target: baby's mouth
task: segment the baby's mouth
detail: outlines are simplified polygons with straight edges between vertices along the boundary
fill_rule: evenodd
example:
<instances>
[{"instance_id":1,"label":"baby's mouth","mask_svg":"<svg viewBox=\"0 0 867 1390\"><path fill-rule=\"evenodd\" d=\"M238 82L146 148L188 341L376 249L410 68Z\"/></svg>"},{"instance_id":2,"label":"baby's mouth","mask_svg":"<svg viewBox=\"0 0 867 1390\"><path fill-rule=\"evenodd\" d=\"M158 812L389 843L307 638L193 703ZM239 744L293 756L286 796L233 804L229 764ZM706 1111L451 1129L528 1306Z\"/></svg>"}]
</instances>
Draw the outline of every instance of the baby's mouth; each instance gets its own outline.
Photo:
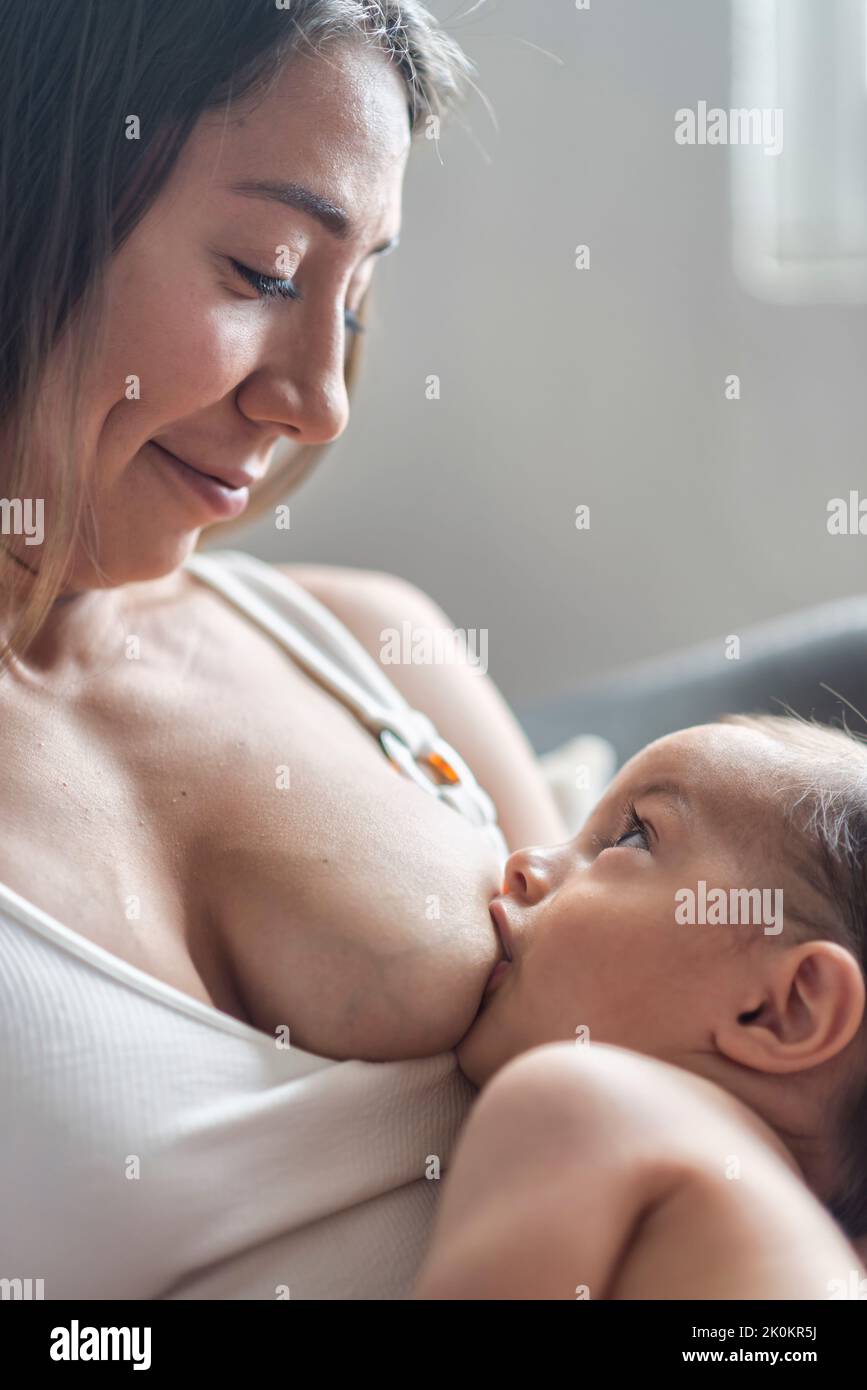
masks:
<instances>
[{"instance_id":1,"label":"baby's mouth","mask_svg":"<svg viewBox=\"0 0 867 1390\"><path fill-rule=\"evenodd\" d=\"M493 970L485 988L483 998L487 998L497 987L502 980L512 967L511 961L505 959L498 961Z\"/></svg>"},{"instance_id":2,"label":"baby's mouth","mask_svg":"<svg viewBox=\"0 0 867 1390\"><path fill-rule=\"evenodd\" d=\"M489 910L504 956L505 961L511 963L514 957L511 947L511 939L509 926L504 907L500 898L495 898L490 905Z\"/></svg>"},{"instance_id":3,"label":"baby's mouth","mask_svg":"<svg viewBox=\"0 0 867 1390\"><path fill-rule=\"evenodd\" d=\"M487 982L483 995L483 1000L487 998L496 988L512 967L513 957L511 949L508 925L502 905L497 899L490 904L489 911L503 955L495 964Z\"/></svg>"}]
</instances>

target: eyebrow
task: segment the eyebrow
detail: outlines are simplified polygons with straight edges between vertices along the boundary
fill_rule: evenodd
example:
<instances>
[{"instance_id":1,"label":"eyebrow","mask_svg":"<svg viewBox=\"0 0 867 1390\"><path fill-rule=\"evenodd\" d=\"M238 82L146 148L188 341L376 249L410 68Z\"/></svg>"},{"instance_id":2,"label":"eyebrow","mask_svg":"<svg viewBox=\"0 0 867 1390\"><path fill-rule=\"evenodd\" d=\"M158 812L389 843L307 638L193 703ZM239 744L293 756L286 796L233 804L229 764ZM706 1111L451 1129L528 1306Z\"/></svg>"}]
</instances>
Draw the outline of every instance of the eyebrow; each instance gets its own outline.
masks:
<instances>
[{"instance_id":1,"label":"eyebrow","mask_svg":"<svg viewBox=\"0 0 867 1390\"><path fill-rule=\"evenodd\" d=\"M681 788L676 783L669 781L660 781L642 785L633 792L634 799L645 798L654 796L666 799L675 803L682 810L690 810L690 801Z\"/></svg>"},{"instance_id":2,"label":"eyebrow","mask_svg":"<svg viewBox=\"0 0 867 1390\"><path fill-rule=\"evenodd\" d=\"M668 780L659 780L642 784L628 792L628 802L637 807L646 799L658 799L683 822L689 823L692 818L692 806L686 795L676 783ZM656 841L659 842L659 835L655 827L651 824L652 832ZM638 811L640 818L646 819Z\"/></svg>"},{"instance_id":3,"label":"eyebrow","mask_svg":"<svg viewBox=\"0 0 867 1390\"><path fill-rule=\"evenodd\" d=\"M691 819L693 812L693 805L680 786L670 781L659 781L642 785L632 792L631 797L632 801L637 803L644 799L655 798L664 801L670 810L683 819Z\"/></svg>"},{"instance_id":4,"label":"eyebrow","mask_svg":"<svg viewBox=\"0 0 867 1390\"><path fill-rule=\"evenodd\" d=\"M670 809L686 821L692 816L692 804L679 785L669 780L659 780L644 783L621 794L619 801L620 814L623 815L627 805L637 805L644 799L656 797L666 802ZM605 819L616 814L617 806L611 806L603 809L607 797L599 801L579 832L582 837L597 815L604 815ZM591 836L591 841L598 844L606 838L595 832Z\"/></svg>"},{"instance_id":5,"label":"eyebrow","mask_svg":"<svg viewBox=\"0 0 867 1390\"><path fill-rule=\"evenodd\" d=\"M228 185L229 191L242 196L272 201L305 213L316 220L338 241L350 240L355 234L355 229L347 211L302 184L264 179L246 179ZM386 254L399 244L399 235L374 247L369 254L374 255Z\"/></svg>"}]
</instances>

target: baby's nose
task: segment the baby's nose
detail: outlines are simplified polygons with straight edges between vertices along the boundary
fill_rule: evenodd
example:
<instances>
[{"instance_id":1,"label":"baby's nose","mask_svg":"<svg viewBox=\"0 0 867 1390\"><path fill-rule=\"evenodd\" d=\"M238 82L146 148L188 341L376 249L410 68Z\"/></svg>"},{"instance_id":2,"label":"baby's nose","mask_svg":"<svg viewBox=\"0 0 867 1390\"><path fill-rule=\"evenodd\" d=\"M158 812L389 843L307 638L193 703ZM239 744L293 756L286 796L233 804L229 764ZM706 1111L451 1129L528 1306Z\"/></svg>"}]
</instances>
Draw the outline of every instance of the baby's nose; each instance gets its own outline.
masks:
<instances>
[{"instance_id":1,"label":"baby's nose","mask_svg":"<svg viewBox=\"0 0 867 1390\"><path fill-rule=\"evenodd\" d=\"M553 875L552 852L545 848L531 847L514 852L506 862L503 891L526 903L537 903L551 888Z\"/></svg>"}]
</instances>

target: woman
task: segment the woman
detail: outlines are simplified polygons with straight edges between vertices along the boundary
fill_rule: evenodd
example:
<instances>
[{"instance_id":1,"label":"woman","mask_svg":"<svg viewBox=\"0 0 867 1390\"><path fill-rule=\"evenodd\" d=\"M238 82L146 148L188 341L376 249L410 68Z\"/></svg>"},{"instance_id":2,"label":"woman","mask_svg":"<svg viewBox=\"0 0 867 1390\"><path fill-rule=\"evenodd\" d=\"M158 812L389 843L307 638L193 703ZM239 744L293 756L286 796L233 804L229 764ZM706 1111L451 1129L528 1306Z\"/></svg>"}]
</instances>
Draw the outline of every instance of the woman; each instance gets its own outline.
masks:
<instances>
[{"instance_id":1,"label":"woman","mask_svg":"<svg viewBox=\"0 0 867 1390\"><path fill-rule=\"evenodd\" d=\"M8 1278L44 1277L46 1297L395 1296L408 1290L427 1236L438 1171L472 1094L446 1054L470 1025L501 949L488 912L509 845L562 839L566 832L521 732L490 683L465 667L390 667L394 688L345 641L344 624L375 659L382 628L447 622L426 596L386 575L290 566L288 581L236 562L190 558L203 531L240 514L265 485L276 445L293 444L295 475L348 424L347 347L379 257L399 236L401 183L413 133L454 99L470 65L418 3L359 0L205 0L62 4L2 3L3 117L3 595L0 977L3 1111L17 1120L0 1145L0 1170L10 1201L0 1240ZM341 648L368 697L348 708L320 661ZM418 753L423 782L394 774L406 747L370 736L391 719ZM446 795L459 774L475 809L484 804L462 755L496 805L502 831ZM289 659L303 626L314 650L310 662ZM44 543L21 523L44 503Z\"/></svg>"}]
</instances>

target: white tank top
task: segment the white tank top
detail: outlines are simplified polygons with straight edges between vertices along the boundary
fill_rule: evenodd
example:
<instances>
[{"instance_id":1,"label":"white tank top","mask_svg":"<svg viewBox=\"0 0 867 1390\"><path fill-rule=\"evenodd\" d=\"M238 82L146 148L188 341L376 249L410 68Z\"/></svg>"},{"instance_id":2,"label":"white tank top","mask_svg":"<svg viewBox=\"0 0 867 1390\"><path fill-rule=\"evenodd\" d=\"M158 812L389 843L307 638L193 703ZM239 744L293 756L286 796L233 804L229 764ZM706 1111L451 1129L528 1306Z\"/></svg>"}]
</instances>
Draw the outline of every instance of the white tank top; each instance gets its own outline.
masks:
<instances>
[{"instance_id":1,"label":"white tank top","mask_svg":"<svg viewBox=\"0 0 867 1390\"><path fill-rule=\"evenodd\" d=\"M48 1299L393 1299L407 1296L428 1244L439 1184L475 1090L457 1068L453 1052L420 1060L378 1063L328 1060L294 1047L280 1048L270 1036L160 981L79 935L0 884L0 1280L27 1280ZM411 709L376 664L331 613L281 572L238 552L191 556L186 566L265 628L359 717L409 775L478 825L505 862L508 851L489 799L423 714ZM433 754L436 785L418 766Z\"/></svg>"}]
</instances>

